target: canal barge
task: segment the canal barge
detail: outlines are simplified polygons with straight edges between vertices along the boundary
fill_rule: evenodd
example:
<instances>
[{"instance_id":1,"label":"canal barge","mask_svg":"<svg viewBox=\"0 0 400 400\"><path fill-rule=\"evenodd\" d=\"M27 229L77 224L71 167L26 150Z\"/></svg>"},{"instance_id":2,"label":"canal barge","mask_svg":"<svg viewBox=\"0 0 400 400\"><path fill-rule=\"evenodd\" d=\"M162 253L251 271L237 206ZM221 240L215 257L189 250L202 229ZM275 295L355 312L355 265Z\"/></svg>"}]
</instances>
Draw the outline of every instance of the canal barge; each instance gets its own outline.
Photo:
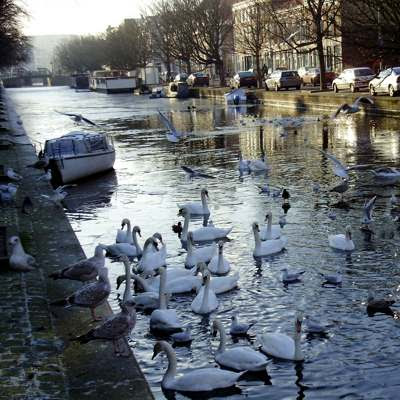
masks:
<instances>
[{"instance_id":1,"label":"canal barge","mask_svg":"<svg viewBox=\"0 0 400 400\"><path fill-rule=\"evenodd\" d=\"M97 174L112 169L115 161L115 150L109 139L105 134L99 133L91 133L75 131L58 138L47 140L45 144L44 152L49 160L49 165L52 170L54 177L64 183L68 183Z\"/></svg>"},{"instance_id":2,"label":"canal barge","mask_svg":"<svg viewBox=\"0 0 400 400\"><path fill-rule=\"evenodd\" d=\"M90 90L109 94L116 93L133 93L137 85L137 81L136 77L132 76L129 71L119 70L104 70L100 71L94 71L93 75L90 78Z\"/></svg>"}]
</instances>

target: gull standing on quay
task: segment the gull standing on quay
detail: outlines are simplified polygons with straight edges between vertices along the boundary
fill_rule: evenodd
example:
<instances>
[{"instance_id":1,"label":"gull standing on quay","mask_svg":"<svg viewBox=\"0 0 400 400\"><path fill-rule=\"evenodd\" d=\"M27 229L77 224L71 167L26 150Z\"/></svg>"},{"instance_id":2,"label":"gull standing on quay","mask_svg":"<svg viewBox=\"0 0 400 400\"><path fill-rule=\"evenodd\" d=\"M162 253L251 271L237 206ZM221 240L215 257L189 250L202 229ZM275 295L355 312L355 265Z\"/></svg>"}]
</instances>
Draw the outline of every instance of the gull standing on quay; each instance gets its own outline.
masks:
<instances>
[{"instance_id":1,"label":"gull standing on quay","mask_svg":"<svg viewBox=\"0 0 400 400\"><path fill-rule=\"evenodd\" d=\"M34 270L37 265L35 259L30 255L25 252L22 245L20 240L18 236L14 236L9 239L9 243L12 248L12 252L9 260L9 264L10 268L16 271L23 272L28 272Z\"/></svg>"}]
</instances>

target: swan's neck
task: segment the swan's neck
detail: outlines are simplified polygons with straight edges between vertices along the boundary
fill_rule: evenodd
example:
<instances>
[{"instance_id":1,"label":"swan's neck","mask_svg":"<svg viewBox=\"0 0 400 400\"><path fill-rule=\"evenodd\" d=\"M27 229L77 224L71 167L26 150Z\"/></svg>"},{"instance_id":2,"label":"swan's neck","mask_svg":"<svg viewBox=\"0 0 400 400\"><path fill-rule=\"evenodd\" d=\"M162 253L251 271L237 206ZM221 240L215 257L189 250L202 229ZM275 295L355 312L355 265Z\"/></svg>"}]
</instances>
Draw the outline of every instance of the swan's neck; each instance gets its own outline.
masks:
<instances>
[{"instance_id":1,"label":"swan's neck","mask_svg":"<svg viewBox=\"0 0 400 400\"><path fill-rule=\"evenodd\" d=\"M206 312L208 311L208 306L209 288L210 278L208 277L204 287L202 303L200 309L201 311Z\"/></svg>"},{"instance_id":2,"label":"swan's neck","mask_svg":"<svg viewBox=\"0 0 400 400\"><path fill-rule=\"evenodd\" d=\"M187 237L189 225L189 216L187 215L185 215L184 220L184 224L182 234L182 238L183 240L187 240Z\"/></svg>"},{"instance_id":3,"label":"swan's neck","mask_svg":"<svg viewBox=\"0 0 400 400\"><path fill-rule=\"evenodd\" d=\"M294 344L295 348L294 355L294 360L303 360L304 358L300 343L301 341L301 332L298 332L296 328L294 335Z\"/></svg>"},{"instance_id":4,"label":"swan's neck","mask_svg":"<svg viewBox=\"0 0 400 400\"><path fill-rule=\"evenodd\" d=\"M145 292L150 292L151 290L151 289L146 280L140 276L135 274L131 274L132 278L136 281L141 285Z\"/></svg>"},{"instance_id":5,"label":"swan's neck","mask_svg":"<svg viewBox=\"0 0 400 400\"><path fill-rule=\"evenodd\" d=\"M217 323L217 327L220 337L220 341L219 346L217 350L218 353L221 353L225 351L226 343L226 334L224 329L223 328L222 324L218 321L220 323Z\"/></svg>"},{"instance_id":6,"label":"swan's neck","mask_svg":"<svg viewBox=\"0 0 400 400\"><path fill-rule=\"evenodd\" d=\"M223 269L224 265L223 260L224 262L223 255L223 250L221 249L219 249L218 256L218 262L217 269L218 273L222 273L224 272Z\"/></svg>"},{"instance_id":7,"label":"swan's neck","mask_svg":"<svg viewBox=\"0 0 400 400\"><path fill-rule=\"evenodd\" d=\"M201 194L201 198L203 210L206 210L207 208L207 203L206 194L202 192Z\"/></svg>"},{"instance_id":8,"label":"swan's neck","mask_svg":"<svg viewBox=\"0 0 400 400\"><path fill-rule=\"evenodd\" d=\"M351 241L351 236L349 232L347 231L346 230L345 237L346 241Z\"/></svg>"},{"instance_id":9,"label":"swan's neck","mask_svg":"<svg viewBox=\"0 0 400 400\"><path fill-rule=\"evenodd\" d=\"M271 238L272 224L272 218L270 215L267 222L267 232L268 238Z\"/></svg>"},{"instance_id":10,"label":"swan's neck","mask_svg":"<svg viewBox=\"0 0 400 400\"><path fill-rule=\"evenodd\" d=\"M163 349L167 356L168 360L168 367L165 373L162 381L164 385L164 387L166 383L171 381L174 380L176 373L177 362L175 353L174 352L171 347L164 347Z\"/></svg>"},{"instance_id":11,"label":"swan's neck","mask_svg":"<svg viewBox=\"0 0 400 400\"><path fill-rule=\"evenodd\" d=\"M261 242L258 230L256 229L252 232L254 232L255 245L256 249L258 247L260 247L261 243Z\"/></svg>"},{"instance_id":12,"label":"swan's neck","mask_svg":"<svg viewBox=\"0 0 400 400\"><path fill-rule=\"evenodd\" d=\"M125 304L128 300L132 299L131 284L131 272L130 267L128 263L126 263L125 268L125 278L126 276L125 285L125 289L123 297L123 301Z\"/></svg>"},{"instance_id":13,"label":"swan's neck","mask_svg":"<svg viewBox=\"0 0 400 400\"><path fill-rule=\"evenodd\" d=\"M137 253L142 253L142 250L138 242L136 229L132 234L134 246L136 247Z\"/></svg>"},{"instance_id":14,"label":"swan's neck","mask_svg":"<svg viewBox=\"0 0 400 400\"><path fill-rule=\"evenodd\" d=\"M160 274L159 296L160 306L159 304L159 309L166 310L167 308L167 298L165 293L166 279L166 272L163 268Z\"/></svg>"},{"instance_id":15,"label":"swan's neck","mask_svg":"<svg viewBox=\"0 0 400 400\"><path fill-rule=\"evenodd\" d=\"M128 221L126 225L127 225L127 232L128 238L131 233L131 224L129 220Z\"/></svg>"},{"instance_id":16,"label":"swan's neck","mask_svg":"<svg viewBox=\"0 0 400 400\"><path fill-rule=\"evenodd\" d=\"M191 240L189 238L187 241L187 257L192 256L193 252L193 245Z\"/></svg>"}]
</instances>

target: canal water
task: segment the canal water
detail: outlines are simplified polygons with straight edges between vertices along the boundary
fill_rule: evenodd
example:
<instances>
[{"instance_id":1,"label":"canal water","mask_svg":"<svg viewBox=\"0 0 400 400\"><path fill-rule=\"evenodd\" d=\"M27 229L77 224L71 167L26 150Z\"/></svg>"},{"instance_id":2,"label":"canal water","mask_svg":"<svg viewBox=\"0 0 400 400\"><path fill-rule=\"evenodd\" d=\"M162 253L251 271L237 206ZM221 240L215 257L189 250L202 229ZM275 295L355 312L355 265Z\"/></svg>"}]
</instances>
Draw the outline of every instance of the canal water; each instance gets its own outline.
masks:
<instances>
[{"instance_id":1,"label":"canal water","mask_svg":"<svg viewBox=\"0 0 400 400\"><path fill-rule=\"evenodd\" d=\"M204 100L150 99L146 96L108 95L86 92L78 93L66 87L8 90L27 129L37 144L74 130L103 131L112 136L117 154L115 171L68 189L69 195L66 200L70 221L87 255L91 254L97 243L112 244L123 217L141 227L143 239L157 232L161 232L168 248L168 267L183 267L185 252L171 226L179 220L177 204L199 200L201 188L207 187L210 198L211 219L216 227L234 227L224 248L225 257L231 262L232 271L240 274L239 289L220 296L219 308L211 317L219 317L227 329L233 312L238 312L242 321L255 322L249 342L244 339L239 342L259 346L256 335L265 330L269 332L279 331L292 335L294 316L298 309L329 327L326 336L313 336L303 332L301 345L305 355L305 362L300 364L272 360L267 368L268 378L263 380L247 378L239 382L241 393L230 395L230 399L398 399L400 388L398 369L400 364L399 321L385 314L367 315L365 302L370 288L379 296L396 295L400 281L398 248L399 238L398 223L393 222L389 200L392 193L399 194L398 185L376 181L368 170L351 172L350 188L345 197L350 208L333 208L339 197L328 190L339 180L333 175L329 161L317 150L325 148L348 165L373 163L377 166L399 166L399 119L370 119L362 115L325 122L318 113L295 113L290 110L255 106L232 107ZM179 296L171 300L170 307L176 309L182 322L191 325L194 338L191 347L176 347L179 370L216 365L212 357L219 342L210 333L210 320L190 311L191 296ZM285 252L259 262L252 258L254 243L251 224L255 221L263 222L266 212L271 210L275 224L283 213L281 199L259 193L258 186L266 183L273 189L287 188L291 196L284 229L288 242ZM132 348L157 399L164 398L159 384L167 365L164 355L151 360L155 338L149 331L149 316L138 313L138 321L132 336ZM351 225L356 249L351 255L333 251L328 245L328 233L343 233L346 225ZM269 175L238 175L239 150L245 159L257 159L264 153L270 166ZM165 130L157 117L158 109L171 118L178 129L191 134L179 144L169 143L165 137ZM373 195L377 195L372 236L361 232L362 205ZM303 125L294 133L282 134L282 129L270 122L286 116L301 118ZM305 270L302 281L285 287L280 280L283 267L293 270ZM113 309L118 310L117 295L114 278L123 273L123 264L108 262L114 289L110 297ZM343 285L335 288L323 286L321 273L343 273ZM54 110L81 114L97 123L99 128L78 124ZM216 178L189 180L182 169L183 164L200 169ZM328 126L327 136L322 133L324 123ZM318 182L321 190L316 194L313 189ZM201 226L201 221L192 221L191 226ZM332 211L337 215L334 221L328 216Z\"/></svg>"}]
</instances>

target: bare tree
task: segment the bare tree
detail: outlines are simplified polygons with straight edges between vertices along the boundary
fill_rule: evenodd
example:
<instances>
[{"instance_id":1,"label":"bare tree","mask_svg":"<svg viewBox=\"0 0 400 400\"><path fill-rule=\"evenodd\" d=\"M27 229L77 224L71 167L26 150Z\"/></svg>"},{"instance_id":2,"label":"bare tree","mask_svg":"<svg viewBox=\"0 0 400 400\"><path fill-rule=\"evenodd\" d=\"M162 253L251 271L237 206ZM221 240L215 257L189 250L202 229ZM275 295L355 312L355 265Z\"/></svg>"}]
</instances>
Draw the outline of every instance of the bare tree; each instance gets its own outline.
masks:
<instances>
[{"instance_id":1,"label":"bare tree","mask_svg":"<svg viewBox=\"0 0 400 400\"><path fill-rule=\"evenodd\" d=\"M23 34L20 24L21 18L27 16L26 11L14 0L0 0L0 69L14 65L16 65L29 59L31 46L29 43L29 39Z\"/></svg>"},{"instance_id":2,"label":"bare tree","mask_svg":"<svg viewBox=\"0 0 400 400\"><path fill-rule=\"evenodd\" d=\"M262 85L261 54L268 41L269 37L268 27L270 20L265 0L254 0L245 10L243 15L238 15L234 16L234 42L235 50L245 54L250 54L255 58L256 70L259 87L263 86Z\"/></svg>"},{"instance_id":3,"label":"bare tree","mask_svg":"<svg viewBox=\"0 0 400 400\"><path fill-rule=\"evenodd\" d=\"M320 70L320 86L323 90L326 86L325 77L326 67L323 43L325 39L336 40L343 0L294 0L281 2L272 0L268 4L267 10L271 18L271 22L268 26L269 32L279 46L282 44L288 48L294 50L299 53L309 53L317 50Z\"/></svg>"}]
</instances>

